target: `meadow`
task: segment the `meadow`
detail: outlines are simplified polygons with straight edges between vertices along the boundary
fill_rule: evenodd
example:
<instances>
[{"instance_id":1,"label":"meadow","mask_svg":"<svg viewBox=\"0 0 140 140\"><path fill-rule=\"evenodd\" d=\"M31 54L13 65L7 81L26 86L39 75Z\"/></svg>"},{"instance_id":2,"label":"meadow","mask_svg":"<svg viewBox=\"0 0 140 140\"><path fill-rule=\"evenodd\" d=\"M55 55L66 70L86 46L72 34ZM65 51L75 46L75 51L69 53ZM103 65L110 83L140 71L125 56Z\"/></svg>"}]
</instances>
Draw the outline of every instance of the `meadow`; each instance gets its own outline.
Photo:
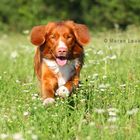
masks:
<instances>
[{"instance_id":1,"label":"meadow","mask_svg":"<svg viewBox=\"0 0 140 140\"><path fill-rule=\"evenodd\" d=\"M33 64L34 46L30 43L28 34L18 34L12 33L8 34L4 33L0 33L0 87L0 139L3 140L139 140L140 138L140 62L140 28L131 27L125 31L119 31L117 30L100 33L100 32L92 33L92 39L90 44L85 47L85 63L82 70L80 87L74 91L72 96L67 99L56 98L56 102L53 106L46 107L43 105L39 95L39 88L37 80L34 75Z\"/></svg>"}]
</instances>

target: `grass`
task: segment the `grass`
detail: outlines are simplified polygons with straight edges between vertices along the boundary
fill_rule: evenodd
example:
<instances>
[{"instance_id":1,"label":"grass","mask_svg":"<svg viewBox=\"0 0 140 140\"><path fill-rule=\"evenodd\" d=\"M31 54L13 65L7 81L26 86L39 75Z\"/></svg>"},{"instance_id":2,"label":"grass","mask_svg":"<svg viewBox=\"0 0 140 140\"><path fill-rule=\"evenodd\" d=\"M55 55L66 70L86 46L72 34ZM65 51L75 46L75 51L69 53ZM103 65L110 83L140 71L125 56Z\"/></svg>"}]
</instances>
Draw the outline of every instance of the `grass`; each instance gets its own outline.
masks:
<instances>
[{"instance_id":1,"label":"grass","mask_svg":"<svg viewBox=\"0 0 140 140\"><path fill-rule=\"evenodd\" d=\"M93 38L91 44L86 47L85 50L86 55L85 62L81 75L81 83L80 88L75 91L72 97L64 100L62 99L56 99L56 104L47 108L43 106L39 96L38 82L34 76L33 65L33 60L34 48L29 42L29 38L27 35L11 34L9 35L5 34L1 34L0 45L0 50L1 54L0 59L0 116L0 139L15 140L61 140L140 140L140 113L139 109L140 105L140 42L137 41L140 39L140 28L129 28L126 32L116 31L93 34ZM119 40L125 40L122 42Z\"/></svg>"}]
</instances>

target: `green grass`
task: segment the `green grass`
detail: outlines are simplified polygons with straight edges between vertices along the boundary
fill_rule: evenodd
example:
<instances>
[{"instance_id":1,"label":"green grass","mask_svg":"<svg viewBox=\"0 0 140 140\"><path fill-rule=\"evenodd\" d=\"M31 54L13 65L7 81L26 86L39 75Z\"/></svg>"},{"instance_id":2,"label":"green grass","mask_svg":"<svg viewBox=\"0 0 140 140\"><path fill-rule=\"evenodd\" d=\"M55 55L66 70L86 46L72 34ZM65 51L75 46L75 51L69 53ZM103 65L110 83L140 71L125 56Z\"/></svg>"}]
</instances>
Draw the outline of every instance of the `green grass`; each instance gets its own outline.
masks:
<instances>
[{"instance_id":1,"label":"green grass","mask_svg":"<svg viewBox=\"0 0 140 140\"><path fill-rule=\"evenodd\" d=\"M82 70L81 77L81 83L80 88L75 91L72 97L64 100L57 98L55 105L51 106L47 108L43 106L39 96L39 91L37 79L34 77L33 64L34 47L29 43L29 39L26 35L12 34L9 35L1 34L0 43L0 50L1 54L0 59L0 139L4 139L11 140L16 138L21 140L23 138L26 140L63 140L140 140L140 59L140 43L128 43L127 40L131 39L136 40L140 39L140 29L134 28L124 32L118 31L102 33L93 33L93 37L92 41L85 49L86 56L85 60L85 64ZM126 40L124 43L114 42L113 43L108 40L112 38L116 40ZM106 38L109 42L104 42Z\"/></svg>"}]
</instances>

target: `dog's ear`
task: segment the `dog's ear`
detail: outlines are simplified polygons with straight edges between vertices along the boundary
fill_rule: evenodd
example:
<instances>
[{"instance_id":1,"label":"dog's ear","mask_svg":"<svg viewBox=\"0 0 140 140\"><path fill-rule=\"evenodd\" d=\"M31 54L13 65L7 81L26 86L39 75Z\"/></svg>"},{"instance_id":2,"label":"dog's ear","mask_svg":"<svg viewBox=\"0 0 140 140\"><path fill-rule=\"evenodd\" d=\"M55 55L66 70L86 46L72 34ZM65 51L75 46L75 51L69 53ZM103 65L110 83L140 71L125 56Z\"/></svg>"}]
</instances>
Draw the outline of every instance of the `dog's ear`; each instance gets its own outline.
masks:
<instances>
[{"instance_id":1,"label":"dog's ear","mask_svg":"<svg viewBox=\"0 0 140 140\"><path fill-rule=\"evenodd\" d=\"M52 28L55 24L56 23L51 22L46 25L42 25L33 27L31 33L31 40L32 44L33 44L37 46L41 46L45 41L45 36Z\"/></svg>"},{"instance_id":2,"label":"dog's ear","mask_svg":"<svg viewBox=\"0 0 140 140\"><path fill-rule=\"evenodd\" d=\"M41 59L40 46L36 48L34 59L34 70L37 76L38 80L41 80Z\"/></svg>"},{"instance_id":3,"label":"dog's ear","mask_svg":"<svg viewBox=\"0 0 140 140\"><path fill-rule=\"evenodd\" d=\"M45 24L44 27L42 24L41 26L37 26L33 27L32 31L31 32L31 40L32 44L37 45L35 46L39 46L45 42L45 38L44 37L46 32L45 31L45 26L46 28Z\"/></svg>"},{"instance_id":4,"label":"dog's ear","mask_svg":"<svg viewBox=\"0 0 140 140\"><path fill-rule=\"evenodd\" d=\"M82 46L87 44L87 42L88 44L90 40L90 36L89 31L87 26L83 24L79 24L75 23L72 21L66 21L65 23L72 28L72 29L79 44L82 45Z\"/></svg>"}]
</instances>

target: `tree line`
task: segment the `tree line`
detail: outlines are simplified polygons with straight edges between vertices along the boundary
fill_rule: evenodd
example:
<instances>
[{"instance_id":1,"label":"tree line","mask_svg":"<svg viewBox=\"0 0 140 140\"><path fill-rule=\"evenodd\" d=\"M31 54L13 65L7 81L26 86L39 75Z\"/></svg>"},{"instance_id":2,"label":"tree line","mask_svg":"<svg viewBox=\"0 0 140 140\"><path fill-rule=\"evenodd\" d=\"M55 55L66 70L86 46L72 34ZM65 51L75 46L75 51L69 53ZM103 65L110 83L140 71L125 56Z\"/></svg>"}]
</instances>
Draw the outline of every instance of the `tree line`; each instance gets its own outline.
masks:
<instances>
[{"instance_id":1,"label":"tree line","mask_svg":"<svg viewBox=\"0 0 140 140\"><path fill-rule=\"evenodd\" d=\"M46 24L50 21L68 20L69 19L78 22L87 24L90 27L95 29L100 28L113 28L115 27L124 29L129 25L133 24L135 25L139 25L140 23L140 15L139 17L140 9L140 1L138 0L58 0L13 0L15 1L9 0L1 0L0 5L0 30L23 31L21 30L30 29L32 26L42 24Z\"/></svg>"}]
</instances>

